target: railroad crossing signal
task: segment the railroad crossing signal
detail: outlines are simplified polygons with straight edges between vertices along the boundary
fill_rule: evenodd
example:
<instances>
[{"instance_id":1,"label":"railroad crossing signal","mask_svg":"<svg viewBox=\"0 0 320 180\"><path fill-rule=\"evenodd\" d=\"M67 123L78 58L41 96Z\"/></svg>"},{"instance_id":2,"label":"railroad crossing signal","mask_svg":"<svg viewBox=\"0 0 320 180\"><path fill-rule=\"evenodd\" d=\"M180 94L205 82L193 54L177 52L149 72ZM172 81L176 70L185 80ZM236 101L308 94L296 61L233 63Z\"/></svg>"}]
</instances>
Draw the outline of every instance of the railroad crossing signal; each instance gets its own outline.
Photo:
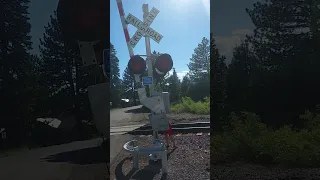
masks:
<instances>
[{"instance_id":1,"label":"railroad crossing signal","mask_svg":"<svg viewBox=\"0 0 320 180\"><path fill-rule=\"evenodd\" d=\"M160 56L156 58L156 59L154 67L155 71L158 75L162 75L163 76L172 69L173 66L173 62L171 56L168 54L161 54Z\"/></svg>"},{"instance_id":2,"label":"railroad crossing signal","mask_svg":"<svg viewBox=\"0 0 320 180\"><path fill-rule=\"evenodd\" d=\"M142 77L142 85L152 85L153 83L153 77L152 76L148 76L146 77Z\"/></svg>"},{"instance_id":3,"label":"railroad crossing signal","mask_svg":"<svg viewBox=\"0 0 320 180\"><path fill-rule=\"evenodd\" d=\"M128 68L131 73L136 74L141 74L145 72L146 68L146 63L144 59L140 56L138 55L133 56L129 61L128 64Z\"/></svg>"},{"instance_id":4,"label":"railroad crossing signal","mask_svg":"<svg viewBox=\"0 0 320 180\"><path fill-rule=\"evenodd\" d=\"M148 29L147 27L146 33L143 35L145 36L147 35L148 36L155 41L155 42L160 43L161 39L162 41L163 36L159 33L150 27ZM129 13L126 19L126 21L127 23L132 25L138 29L140 29L143 24L143 22L141 21L136 17Z\"/></svg>"},{"instance_id":5,"label":"railroad crossing signal","mask_svg":"<svg viewBox=\"0 0 320 180\"><path fill-rule=\"evenodd\" d=\"M133 49L140 40L142 36L149 36L154 40L159 43L161 40L163 36L154 30L150 28L149 27L160 11L157 9L153 7L143 22L131 14L128 15L126 19L126 22L130 24L131 24L138 29L130 40L129 43L130 44Z\"/></svg>"},{"instance_id":6,"label":"railroad crossing signal","mask_svg":"<svg viewBox=\"0 0 320 180\"><path fill-rule=\"evenodd\" d=\"M151 77L154 76L156 80L160 78L157 77L162 77L167 73L173 68L173 61L170 55L168 54L161 54L161 55L155 58L155 61L153 66L149 67L148 68L153 68L153 73L152 76L151 76L145 77L142 78L144 86L145 85L152 85L153 83L153 78ZM141 56L137 55L135 55L129 60L128 64L128 68L131 73L135 75L140 75L144 73L146 71L147 67L146 59L145 61ZM155 56L152 56L148 58L151 59Z\"/></svg>"},{"instance_id":7,"label":"railroad crossing signal","mask_svg":"<svg viewBox=\"0 0 320 180\"><path fill-rule=\"evenodd\" d=\"M146 66L148 65L148 77L142 77L142 84L149 86L149 97L147 97L146 89L143 87L137 89L139 97L140 102L147 107L154 113L149 114L149 118L154 130L154 138L158 141L159 137L158 136L159 126L160 126L159 122L154 122L153 120L161 121L165 127L164 126L164 130L168 130L168 120L164 118L157 118L160 117L165 117L162 113L166 112L163 98L159 92L153 92L153 61L151 58L152 56L150 46L150 37L154 40L159 43L163 36L155 31L149 27L157 15L160 11L153 7L149 13L148 4L143 4L142 9L144 14L143 17L143 22L137 18L130 14L124 20L124 13L121 0L117 0L118 7L121 20L130 56L130 59L128 63L128 68L134 75L135 80L138 84L140 81L140 75L146 71ZM145 36L146 48L146 61L139 55L134 56L133 49L140 40L142 36ZM166 55L161 57L159 62L157 63L159 67L155 69L165 71L172 68L172 61L170 55ZM167 160L165 148L161 148L162 155L163 173L167 173L166 160ZM135 33L131 39L130 38L126 25L130 23L138 29ZM138 157L134 150L133 158L133 168L138 168ZM150 152L151 159L159 159L160 153ZM154 143L153 146L163 146L163 144L161 143ZM166 62L169 62L171 61L171 64ZM168 66L171 66L169 69ZM167 72L158 72L163 73ZM168 61L168 57L170 57Z\"/></svg>"}]
</instances>

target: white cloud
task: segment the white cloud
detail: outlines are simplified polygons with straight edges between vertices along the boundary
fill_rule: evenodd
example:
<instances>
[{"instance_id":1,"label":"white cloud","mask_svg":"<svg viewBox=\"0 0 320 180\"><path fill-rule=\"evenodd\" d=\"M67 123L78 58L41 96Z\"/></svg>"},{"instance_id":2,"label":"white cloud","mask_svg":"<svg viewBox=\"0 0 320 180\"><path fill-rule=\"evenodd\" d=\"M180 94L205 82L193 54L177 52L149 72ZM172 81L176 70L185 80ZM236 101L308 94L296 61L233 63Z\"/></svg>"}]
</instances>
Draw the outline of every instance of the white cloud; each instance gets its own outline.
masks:
<instances>
[{"instance_id":1,"label":"white cloud","mask_svg":"<svg viewBox=\"0 0 320 180\"><path fill-rule=\"evenodd\" d=\"M228 63L230 62L232 57L233 49L235 46L240 44L242 40L244 40L247 34L251 34L252 32L252 30L248 29L236 29L232 31L230 36L215 36L215 42L219 51L222 55L226 56L227 60L227 64Z\"/></svg>"},{"instance_id":2,"label":"white cloud","mask_svg":"<svg viewBox=\"0 0 320 180\"><path fill-rule=\"evenodd\" d=\"M184 79L182 78L190 71L183 71L181 72L177 72L177 75L180 80Z\"/></svg>"},{"instance_id":3,"label":"white cloud","mask_svg":"<svg viewBox=\"0 0 320 180\"><path fill-rule=\"evenodd\" d=\"M187 70L183 70L185 71L177 72L178 79L179 78L182 82L183 77L190 71ZM173 74L173 70L171 70L170 72L169 70L169 75L172 75Z\"/></svg>"}]
</instances>

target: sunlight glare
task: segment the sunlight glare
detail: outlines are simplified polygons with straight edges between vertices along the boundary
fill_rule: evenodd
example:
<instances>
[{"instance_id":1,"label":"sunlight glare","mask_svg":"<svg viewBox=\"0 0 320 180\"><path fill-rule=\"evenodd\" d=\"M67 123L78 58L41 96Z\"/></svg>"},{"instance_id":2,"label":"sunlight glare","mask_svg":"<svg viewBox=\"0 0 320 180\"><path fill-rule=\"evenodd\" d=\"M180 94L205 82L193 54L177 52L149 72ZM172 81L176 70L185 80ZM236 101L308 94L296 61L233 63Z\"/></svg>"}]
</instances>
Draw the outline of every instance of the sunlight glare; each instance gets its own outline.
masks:
<instances>
[{"instance_id":1,"label":"sunlight glare","mask_svg":"<svg viewBox=\"0 0 320 180\"><path fill-rule=\"evenodd\" d=\"M200 1L204 8L206 12L208 17L210 17L210 0L170 0L168 5L176 11L180 13L187 13L194 5Z\"/></svg>"},{"instance_id":2,"label":"sunlight glare","mask_svg":"<svg viewBox=\"0 0 320 180\"><path fill-rule=\"evenodd\" d=\"M210 0L201 0L204 7L207 13L208 17L210 17Z\"/></svg>"},{"instance_id":3,"label":"sunlight glare","mask_svg":"<svg viewBox=\"0 0 320 180\"><path fill-rule=\"evenodd\" d=\"M188 12L189 9L193 7L192 6L195 1L200 1L198 0L171 0L169 4L169 6L170 6L176 10L176 11L186 13L184 12Z\"/></svg>"}]
</instances>

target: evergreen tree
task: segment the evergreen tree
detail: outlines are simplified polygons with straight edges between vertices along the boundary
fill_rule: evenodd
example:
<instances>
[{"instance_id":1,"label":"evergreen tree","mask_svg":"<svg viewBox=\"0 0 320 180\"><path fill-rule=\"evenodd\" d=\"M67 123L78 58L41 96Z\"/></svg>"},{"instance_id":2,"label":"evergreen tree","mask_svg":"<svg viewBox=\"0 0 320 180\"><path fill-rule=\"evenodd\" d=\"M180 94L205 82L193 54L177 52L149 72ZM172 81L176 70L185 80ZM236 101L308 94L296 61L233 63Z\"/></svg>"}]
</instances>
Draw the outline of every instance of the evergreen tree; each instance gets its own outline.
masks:
<instances>
[{"instance_id":1,"label":"evergreen tree","mask_svg":"<svg viewBox=\"0 0 320 180\"><path fill-rule=\"evenodd\" d=\"M203 77L208 75L209 71L210 63L210 43L208 39L204 37L198 47L194 49L194 53L190 59L190 61L188 65L189 69L189 75L191 80L196 83L203 79Z\"/></svg>"},{"instance_id":2,"label":"evergreen tree","mask_svg":"<svg viewBox=\"0 0 320 180\"><path fill-rule=\"evenodd\" d=\"M50 16L50 23L45 28L45 32L42 39L40 39L41 64L43 74L39 82L49 88L50 96L50 101L52 112L51 116L57 117L67 111L71 111L74 113L81 135L82 129L82 123L81 110L85 111L89 106L89 100L87 97L87 92L86 88L89 82L84 78L88 75L86 71L82 66L82 61L80 57L79 48L77 42L69 39L61 34L60 26L58 23L56 16L56 12L54 12L53 16Z\"/></svg>"},{"instance_id":3,"label":"evergreen tree","mask_svg":"<svg viewBox=\"0 0 320 180\"><path fill-rule=\"evenodd\" d=\"M113 45L110 42L110 55L109 53L110 61L110 101L111 101L113 106L116 107L119 105L120 101L120 88L121 90L120 77L119 60L116 56L116 51Z\"/></svg>"},{"instance_id":4,"label":"evergreen tree","mask_svg":"<svg viewBox=\"0 0 320 180\"><path fill-rule=\"evenodd\" d=\"M181 97L185 97L190 96L190 89L192 85L191 81L188 74L184 76L181 83Z\"/></svg>"},{"instance_id":5,"label":"evergreen tree","mask_svg":"<svg viewBox=\"0 0 320 180\"><path fill-rule=\"evenodd\" d=\"M129 71L129 70L127 66L123 73L123 74L122 78L123 76L122 84L127 98L127 95L129 99L133 99L134 104L136 105L136 99L138 98L135 91L137 87L135 81L134 77ZM128 93L129 92L131 93Z\"/></svg>"},{"instance_id":6,"label":"evergreen tree","mask_svg":"<svg viewBox=\"0 0 320 180\"><path fill-rule=\"evenodd\" d=\"M291 121L298 118L298 114L306 108L310 109L316 106L320 100L320 96L318 92L320 89L320 82L318 78L320 75L320 63L318 60L320 55L319 26L318 22L320 13L318 8L319 2L314 0L308 1L302 1L295 0L291 1L270 1L258 2L254 4L253 9L247 11L253 23L256 27L252 36L248 36L248 40L257 59L256 64L259 76L257 82L254 86L256 99L265 102L256 107L263 119L268 119L270 124L278 126L284 123L283 119L288 119ZM304 88L312 86L314 88ZM305 95L301 96L302 91Z\"/></svg>"},{"instance_id":7,"label":"evergreen tree","mask_svg":"<svg viewBox=\"0 0 320 180\"><path fill-rule=\"evenodd\" d=\"M220 54L216 46L215 41L213 37L211 37L211 46L212 58L213 62L211 73L212 71L211 78L211 83L210 81L212 93L211 95L212 100L216 103L218 103L223 106L224 101L226 97L226 83L227 67L225 62L226 58Z\"/></svg>"},{"instance_id":8,"label":"evergreen tree","mask_svg":"<svg viewBox=\"0 0 320 180\"><path fill-rule=\"evenodd\" d=\"M50 91L48 87L44 84L38 82L41 82L41 79L44 74L41 67L42 63L40 58L36 55L32 55L31 57L33 64L33 68L31 72L30 71L29 80L26 82L32 86L27 86L26 89L29 92L27 96L29 97L30 103L28 108L30 111L31 115L30 120L33 121L40 116L40 117L44 117L50 114L50 102L49 104Z\"/></svg>"},{"instance_id":9,"label":"evergreen tree","mask_svg":"<svg viewBox=\"0 0 320 180\"><path fill-rule=\"evenodd\" d=\"M230 65L229 65L227 78L228 82L228 99L233 100L228 103L230 107L234 110L241 110L246 109L247 111L251 111L255 109L255 101L251 101L253 97L253 93L252 89L255 78L257 75L254 71L258 70L255 66L256 60L252 54L252 50L249 47L248 43L245 42L234 48L233 58Z\"/></svg>"},{"instance_id":10,"label":"evergreen tree","mask_svg":"<svg viewBox=\"0 0 320 180\"><path fill-rule=\"evenodd\" d=\"M302 50L307 51L312 54L319 51L319 46L315 46L320 44L318 40L319 35L318 31L319 27L318 18L320 13L318 8L319 4L316 0L304 1L297 0L289 1L269 1L265 0L264 2L258 2L254 4L254 8L252 10L246 9L247 12L255 26L254 36L249 36L249 40L255 48L256 54L259 58L260 63L271 72L271 70L276 71L283 67L287 60L291 59L293 55ZM297 44L301 43L308 46L304 47L299 46L293 46L293 44ZM309 40L309 44L303 43L305 40Z\"/></svg>"},{"instance_id":11,"label":"evergreen tree","mask_svg":"<svg viewBox=\"0 0 320 180\"><path fill-rule=\"evenodd\" d=\"M30 26L27 9L28 9L29 0L18 0L14 1L2 1L0 8L0 23L1 21L0 30L0 97L1 101L0 120L0 127L6 127L12 136L8 137L9 142L13 142L17 145L21 142L24 135L25 130L24 128L27 120L31 117L29 106L30 105L35 103L27 96L33 94L30 88L26 88L24 87L32 86L33 68L32 58L29 53L31 49L30 32Z\"/></svg>"},{"instance_id":12,"label":"evergreen tree","mask_svg":"<svg viewBox=\"0 0 320 180\"><path fill-rule=\"evenodd\" d=\"M134 89L133 87L134 81L135 83L134 77L129 71L128 67L127 66L123 73L122 77L123 77L122 83L124 87L125 92L126 91L129 90Z\"/></svg>"},{"instance_id":13,"label":"evergreen tree","mask_svg":"<svg viewBox=\"0 0 320 180\"><path fill-rule=\"evenodd\" d=\"M152 53L152 55L160 55L161 53L154 50Z\"/></svg>"},{"instance_id":14,"label":"evergreen tree","mask_svg":"<svg viewBox=\"0 0 320 180\"><path fill-rule=\"evenodd\" d=\"M256 112L262 118L263 122L276 127L288 123L292 123L296 126L300 126L301 122L297 117L306 109L314 110L320 99L320 83L319 79L320 75L320 61L318 61L320 55L319 42L319 23L318 23L320 12L318 8L319 2L314 0L306 1L268 1L266 0L255 3L252 9L246 10L255 27L253 35L248 35L246 40L234 49L233 57L227 71L227 83L221 81L220 86L217 80L219 76L218 72L223 70L224 64L219 56L213 58L214 63L212 69L213 81L211 81L212 97L214 101L227 97L223 104L228 105L228 111L247 111ZM223 93L219 89L223 84L227 84L227 90ZM214 115L217 108L212 108ZM225 93L227 96L220 96Z\"/></svg>"},{"instance_id":15,"label":"evergreen tree","mask_svg":"<svg viewBox=\"0 0 320 180\"><path fill-rule=\"evenodd\" d=\"M226 58L220 54L218 49L217 48L215 43L215 39L213 38L213 34L211 34L210 41L211 41L210 46L211 51L212 55L212 66L210 77L211 75L210 84L210 93L211 109L213 116L214 121L213 122L214 126L217 130L221 128L222 121L221 123L222 117L229 114L227 113L225 108L227 104L226 104L225 100L227 97L227 89L226 85L227 81L226 82L227 71L227 67L225 62ZM235 81L238 82L240 81Z\"/></svg>"},{"instance_id":16,"label":"evergreen tree","mask_svg":"<svg viewBox=\"0 0 320 180\"><path fill-rule=\"evenodd\" d=\"M168 84L168 88L170 95L170 101L173 102L179 102L180 100L180 91L181 83L179 79L175 70L175 68L173 68L173 74L170 76L169 76L167 80Z\"/></svg>"},{"instance_id":17,"label":"evergreen tree","mask_svg":"<svg viewBox=\"0 0 320 180\"><path fill-rule=\"evenodd\" d=\"M193 85L190 88L190 96L194 101L198 101L210 96L210 79L209 81L210 75L209 76L210 70L210 44L209 40L204 37L202 41L194 51L194 53L190 59L190 63L188 64L189 70L189 77Z\"/></svg>"}]
</instances>

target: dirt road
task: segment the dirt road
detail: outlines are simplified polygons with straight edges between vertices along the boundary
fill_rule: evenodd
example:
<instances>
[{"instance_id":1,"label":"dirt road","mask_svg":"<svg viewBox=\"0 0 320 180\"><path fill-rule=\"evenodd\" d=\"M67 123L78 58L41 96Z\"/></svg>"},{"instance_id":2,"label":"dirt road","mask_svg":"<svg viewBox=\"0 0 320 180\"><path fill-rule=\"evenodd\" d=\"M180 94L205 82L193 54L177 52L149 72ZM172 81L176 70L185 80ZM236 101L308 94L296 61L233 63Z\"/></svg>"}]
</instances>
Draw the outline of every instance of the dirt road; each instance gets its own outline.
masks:
<instances>
[{"instance_id":1,"label":"dirt road","mask_svg":"<svg viewBox=\"0 0 320 180\"><path fill-rule=\"evenodd\" d=\"M124 126L137 124L141 124L141 122L147 122L147 113L142 113L138 112L142 106L141 105L139 106L135 106L126 108L116 109L110 111L110 127Z\"/></svg>"}]
</instances>

